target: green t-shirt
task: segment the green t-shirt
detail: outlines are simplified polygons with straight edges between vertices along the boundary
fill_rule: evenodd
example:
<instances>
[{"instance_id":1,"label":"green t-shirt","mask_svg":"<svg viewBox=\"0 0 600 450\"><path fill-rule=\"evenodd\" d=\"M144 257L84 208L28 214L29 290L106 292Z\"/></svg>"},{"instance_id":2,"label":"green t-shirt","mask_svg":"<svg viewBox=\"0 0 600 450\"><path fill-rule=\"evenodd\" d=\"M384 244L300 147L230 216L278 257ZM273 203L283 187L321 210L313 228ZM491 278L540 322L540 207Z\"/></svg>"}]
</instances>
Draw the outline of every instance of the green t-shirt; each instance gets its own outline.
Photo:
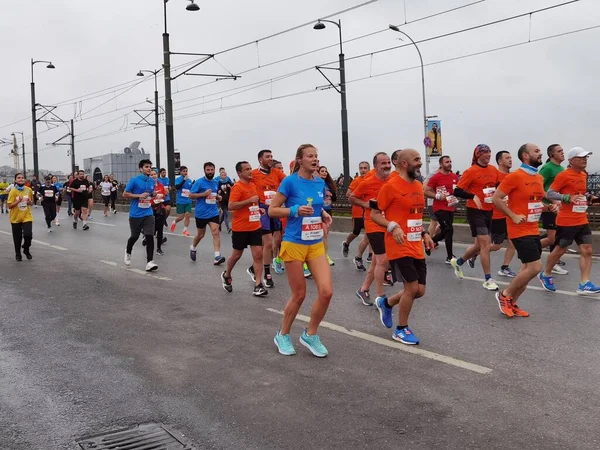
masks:
<instances>
[{"instance_id":1,"label":"green t-shirt","mask_svg":"<svg viewBox=\"0 0 600 450\"><path fill-rule=\"evenodd\" d=\"M544 190L547 192L554 180L558 173L562 172L565 168L560 165L558 165L550 161L546 162L539 170L539 174L543 176L544 182ZM544 199L544 203L551 203Z\"/></svg>"}]
</instances>

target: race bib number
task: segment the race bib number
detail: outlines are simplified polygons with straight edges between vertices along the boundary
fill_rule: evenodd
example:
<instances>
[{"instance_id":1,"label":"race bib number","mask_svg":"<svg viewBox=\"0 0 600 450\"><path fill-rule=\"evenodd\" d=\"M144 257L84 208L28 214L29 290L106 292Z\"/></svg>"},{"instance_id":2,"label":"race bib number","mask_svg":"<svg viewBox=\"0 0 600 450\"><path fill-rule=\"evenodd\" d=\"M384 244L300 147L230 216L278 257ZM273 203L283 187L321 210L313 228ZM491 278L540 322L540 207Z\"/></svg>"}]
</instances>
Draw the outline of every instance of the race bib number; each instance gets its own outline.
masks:
<instances>
[{"instance_id":1,"label":"race bib number","mask_svg":"<svg viewBox=\"0 0 600 450\"><path fill-rule=\"evenodd\" d=\"M206 199L205 203L208 204L216 204L216 194L211 193Z\"/></svg>"},{"instance_id":2,"label":"race bib number","mask_svg":"<svg viewBox=\"0 0 600 450\"><path fill-rule=\"evenodd\" d=\"M572 212L577 213L586 213L588 206L587 200L580 200L578 201L574 201L573 204L572 208Z\"/></svg>"},{"instance_id":3,"label":"race bib number","mask_svg":"<svg viewBox=\"0 0 600 450\"><path fill-rule=\"evenodd\" d=\"M70 187L69 187L66 189L68 193L71 193L72 191Z\"/></svg>"},{"instance_id":4,"label":"race bib number","mask_svg":"<svg viewBox=\"0 0 600 450\"><path fill-rule=\"evenodd\" d=\"M540 218L543 208L543 204L540 202L530 202L529 204L528 202L528 207L527 222L538 222Z\"/></svg>"},{"instance_id":5,"label":"race bib number","mask_svg":"<svg viewBox=\"0 0 600 450\"><path fill-rule=\"evenodd\" d=\"M422 237L423 228L422 223L422 219L413 219L407 220L406 237L408 242L414 242L421 241Z\"/></svg>"},{"instance_id":6,"label":"race bib number","mask_svg":"<svg viewBox=\"0 0 600 450\"><path fill-rule=\"evenodd\" d=\"M27 201L27 197L25 197L22 201L18 203L18 206L19 210L24 211L27 209L28 205Z\"/></svg>"},{"instance_id":7,"label":"race bib number","mask_svg":"<svg viewBox=\"0 0 600 450\"><path fill-rule=\"evenodd\" d=\"M110 196L110 190L102 190L101 193L102 196Z\"/></svg>"},{"instance_id":8,"label":"race bib number","mask_svg":"<svg viewBox=\"0 0 600 450\"><path fill-rule=\"evenodd\" d=\"M304 217L302 220L302 228L301 239L305 241L309 241L316 240L323 238L324 234L323 230L323 226L321 217Z\"/></svg>"},{"instance_id":9,"label":"race bib number","mask_svg":"<svg viewBox=\"0 0 600 450\"><path fill-rule=\"evenodd\" d=\"M49 198L55 197L54 196L54 191L50 190L45 190L44 193L44 197Z\"/></svg>"},{"instance_id":10,"label":"race bib number","mask_svg":"<svg viewBox=\"0 0 600 450\"><path fill-rule=\"evenodd\" d=\"M459 202L458 198L452 195L450 195L446 197L448 207L452 207L459 203Z\"/></svg>"},{"instance_id":11,"label":"race bib number","mask_svg":"<svg viewBox=\"0 0 600 450\"><path fill-rule=\"evenodd\" d=\"M140 199L138 202L138 207L144 209L150 208L151 206L152 201L149 197L145 199Z\"/></svg>"},{"instance_id":12,"label":"race bib number","mask_svg":"<svg viewBox=\"0 0 600 450\"><path fill-rule=\"evenodd\" d=\"M189 198L190 192L190 190L188 189L182 189L181 196L185 198Z\"/></svg>"},{"instance_id":13,"label":"race bib number","mask_svg":"<svg viewBox=\"0 0 600 450\"><path fill-rule=\"evenodd\" d=\"M260 220L260 213L259 206L255 205L249 207L249 221L252 222L259 222Z\"/></svg>"},{"instance_id":14,"label":"race bib number","mask_svg":"<svg viewBox=\"0 0 600 450\"><path fill-rule=\"evenodd\" d=\"M265 203L267 206L271 205L272 201L276 194L276 191L264 191Z\"/></svg>"},{"instance_id":15,"label":"race bib number","mask_svg":"<svg viewBox=\"0 0 600 450\"><path fill-rule=\"evenodd\" d=\"M493 203L492 198L496 190L496 188L494 187L483 188L484 199L484 203L488 203L489 204Z\"/></svg>"}]
</instances>

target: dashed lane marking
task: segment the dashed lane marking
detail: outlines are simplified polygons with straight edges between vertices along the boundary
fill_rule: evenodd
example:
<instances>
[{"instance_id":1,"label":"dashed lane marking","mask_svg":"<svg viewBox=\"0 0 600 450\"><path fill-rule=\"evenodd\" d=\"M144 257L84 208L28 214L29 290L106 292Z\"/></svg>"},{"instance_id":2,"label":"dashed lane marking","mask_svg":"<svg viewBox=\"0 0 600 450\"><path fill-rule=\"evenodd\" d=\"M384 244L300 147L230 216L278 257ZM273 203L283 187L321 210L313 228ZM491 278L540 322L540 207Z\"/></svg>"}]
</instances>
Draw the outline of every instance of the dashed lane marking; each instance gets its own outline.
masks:
<instances>
[{"instance_id":1,"label":"dashed lane marking","mask_svg":"<svg viewBox=\"0 0 600 450\"><path fill-rule=\"evenodd\" d=\"M172 281L172 279L167 277L159 276L149 272L139 269L132 268L124 266L112 261L100 260L101 263L117 268L121 268L129 272L132 272L143 276L148 277L154 278L163 281Z\"/></svg>"}]
</instances>

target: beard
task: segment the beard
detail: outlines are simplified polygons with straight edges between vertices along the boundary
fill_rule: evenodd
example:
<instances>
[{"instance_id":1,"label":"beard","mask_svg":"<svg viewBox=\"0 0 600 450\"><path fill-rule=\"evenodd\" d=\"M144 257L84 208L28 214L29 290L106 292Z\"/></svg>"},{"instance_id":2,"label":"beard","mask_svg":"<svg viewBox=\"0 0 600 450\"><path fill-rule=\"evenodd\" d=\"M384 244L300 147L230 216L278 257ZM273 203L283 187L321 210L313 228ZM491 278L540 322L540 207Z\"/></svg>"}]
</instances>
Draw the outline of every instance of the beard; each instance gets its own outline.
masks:
<instances>
[{"instance_id":1,"label":"beard","mask_svg":"<svg viewBox=\"0 0 600 450\"><path fill-rule=\"evenodd\" d=\"M205 172L205 176L208 180L212 180L214 178L214 174L206 174Z\"/></svg>"},{"instance_id":2,"label":"beard","mask_svg":"<svg viewBox=\"0 0 600 450\"><path fill-rule=\"evenodd\" d=\"M535 168L536 168L542 165L543 164L541 159L534 161L532 161L530 165Z\"/></svg>"},{"instance_id":3,"label":"beard","mask_svg":"<svg viewBox=\"0 0 600 450\"><path fill-rule=\"evenodd\" d=\"M411 180L415 180L421 176L420 169L420 168L415 167L411 167L407 169L407 174Z\"/></svg>"}]
</instances>

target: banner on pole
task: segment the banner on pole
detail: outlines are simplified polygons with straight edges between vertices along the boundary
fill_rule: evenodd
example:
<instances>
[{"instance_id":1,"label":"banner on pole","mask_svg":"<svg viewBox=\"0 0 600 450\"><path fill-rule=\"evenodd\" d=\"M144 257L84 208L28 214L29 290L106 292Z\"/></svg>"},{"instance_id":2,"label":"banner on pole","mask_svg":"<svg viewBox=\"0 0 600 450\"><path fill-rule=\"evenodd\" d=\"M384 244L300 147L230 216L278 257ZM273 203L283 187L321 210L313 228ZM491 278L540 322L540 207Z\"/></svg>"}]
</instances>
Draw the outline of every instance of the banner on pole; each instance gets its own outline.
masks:
<instances>
[{"instance_id":1,"label":"banner on pole","mask_svg":"<svg viewBox=\"0 0 600 450\"><path fill-rule=\"evenodd\" d=\"M424 140L424 143L427 150L427 157L437 157L442 156L443 152L442 147L442 137L441 120L427 120L427 135Z\"/></svg>"},{"instance_id":2,"label":"banner on pole","mask_svg":"<svg viewBox=\"0 0 600 450\"><path fill-rule=\"evenodd\" d=\"M174 152L174 163L175 175L178 176L180 175L180 165L181 167L180 160L180 152Z\"/></svg>"}]
</instances>

